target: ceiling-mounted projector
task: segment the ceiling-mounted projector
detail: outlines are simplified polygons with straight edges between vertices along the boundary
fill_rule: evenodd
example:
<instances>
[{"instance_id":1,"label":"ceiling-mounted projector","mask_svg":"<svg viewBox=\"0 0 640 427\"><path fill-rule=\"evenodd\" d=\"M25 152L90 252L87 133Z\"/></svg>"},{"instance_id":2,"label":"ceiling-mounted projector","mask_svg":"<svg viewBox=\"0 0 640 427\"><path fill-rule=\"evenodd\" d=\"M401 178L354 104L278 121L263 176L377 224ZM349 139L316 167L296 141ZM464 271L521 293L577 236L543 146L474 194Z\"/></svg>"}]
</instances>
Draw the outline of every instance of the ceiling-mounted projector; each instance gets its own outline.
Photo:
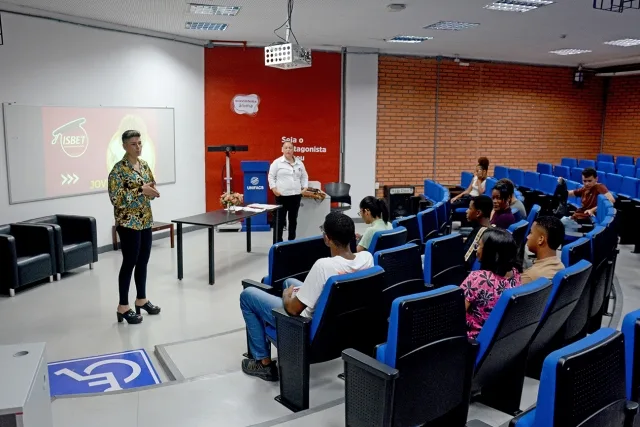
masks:
<instances>
[{"instance_id":1,"label":"ceiling-mounted projector","mask_svg":"<svg viewBox=\"0 0 640 427\"><path fill-rule=\"evenodd\" d=\"M311 50L293 43L280 43L264 47L265 61L265 65L271 67L283 69L287 70L292 69L311 67L312 61Z\"/></svg>"}]
</instances>

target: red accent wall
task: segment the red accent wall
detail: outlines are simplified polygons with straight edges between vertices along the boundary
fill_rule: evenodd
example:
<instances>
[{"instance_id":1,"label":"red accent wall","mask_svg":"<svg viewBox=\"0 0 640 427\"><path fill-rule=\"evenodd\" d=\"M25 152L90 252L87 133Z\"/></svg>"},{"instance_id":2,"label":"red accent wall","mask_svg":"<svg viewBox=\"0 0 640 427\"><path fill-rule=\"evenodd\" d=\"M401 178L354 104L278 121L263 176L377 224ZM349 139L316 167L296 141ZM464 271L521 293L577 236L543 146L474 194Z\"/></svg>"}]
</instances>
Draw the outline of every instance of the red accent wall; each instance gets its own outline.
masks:
<instances>
[{"instance_id":1,"label":"red accent wall","mask_svg":"<svg viewBox=\"0 0 640 427\"><path fill-rule=\"evenodd\" d=\"M282 70L264 66L263 48L250 48L246 49L217 47L212 49L205 49L205 145L249 145L249 151L232 154L233 191L243 193L240 160L264 160L270 162L281 155L282 138L292 138L297 156L302 156L311 180L325 183L338 181L339 177L340 151L341 58L339 53L313 52L313 67L293 70ZM225 158L224 152L205 154L206 186L206 211L220 209L219 198L223 191L222 180ZM260 100L255 112L255 97L243 98L234 103L234 96L255 94ZM240 111L256 114L237 114L236 108Z\"/></svg>"}]
</instances>

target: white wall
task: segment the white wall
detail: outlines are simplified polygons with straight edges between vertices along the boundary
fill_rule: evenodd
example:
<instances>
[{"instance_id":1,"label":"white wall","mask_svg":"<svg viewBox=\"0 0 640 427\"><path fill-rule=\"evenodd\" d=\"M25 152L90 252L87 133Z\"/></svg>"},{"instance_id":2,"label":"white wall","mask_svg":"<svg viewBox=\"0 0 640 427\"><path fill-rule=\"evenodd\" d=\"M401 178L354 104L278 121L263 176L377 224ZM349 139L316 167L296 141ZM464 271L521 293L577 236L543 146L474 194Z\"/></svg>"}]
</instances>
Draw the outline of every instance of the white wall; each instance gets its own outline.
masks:
<instances>
[{"instance_id":1,"label":"white wall","mask_svg":"<svg viewBox=\"0 0 640 427\"><path fill-rule=\"evenodd\" d=\"M147 37L89 28L47 20L2 13L4 45L0 47L0 101L34 105L173 107L175 111L176 156L176 183L159 187L162 196L152 204L155 219L164 223L179 217L205 212L204 141L204 53L201 47ZM97 221L99 246L110 244L113 221L113 210L106 193L21 204L9 205L3 124L0 119L0 224L19 221L56 213L63 213L94 216Z\"/></svg>"},{"instance_id":2,"label":"white wall","mask_svg":"<svg viewBox=\"0 0 640 427\"><path fill-rule=\"evenodd\" d=\"M362 54L348 53L346 60L346 92L345 133L345 182L351 184L350 194L353 208L346 213L352 217L357 218L359 202L366 196L375 195L376 143L377 114L378 72L378 54Z\"/></svg>"}]
</instances>

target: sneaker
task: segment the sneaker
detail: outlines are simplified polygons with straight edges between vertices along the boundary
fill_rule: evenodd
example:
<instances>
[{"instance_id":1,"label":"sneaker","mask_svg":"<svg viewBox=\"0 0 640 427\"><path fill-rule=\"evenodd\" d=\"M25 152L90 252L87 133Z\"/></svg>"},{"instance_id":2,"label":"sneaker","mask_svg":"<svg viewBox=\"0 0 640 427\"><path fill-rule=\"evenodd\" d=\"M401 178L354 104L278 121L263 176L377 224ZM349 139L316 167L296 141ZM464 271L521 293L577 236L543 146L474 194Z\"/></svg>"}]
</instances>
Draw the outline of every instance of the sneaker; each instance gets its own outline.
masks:
<instances>
[{"instance_id":1,"label":"sneaker","mask_svg":"<svg viewBox=\"0 0 640 427\"><path fill-rule=\"evenodd\" d=\"M266 381L278 381L278 372L277 368L276 363L272 361L269 365L264 365L259 361L252 359L242 359L242 371L248 375L257 377Z\"/></svg>"}]
</instances>

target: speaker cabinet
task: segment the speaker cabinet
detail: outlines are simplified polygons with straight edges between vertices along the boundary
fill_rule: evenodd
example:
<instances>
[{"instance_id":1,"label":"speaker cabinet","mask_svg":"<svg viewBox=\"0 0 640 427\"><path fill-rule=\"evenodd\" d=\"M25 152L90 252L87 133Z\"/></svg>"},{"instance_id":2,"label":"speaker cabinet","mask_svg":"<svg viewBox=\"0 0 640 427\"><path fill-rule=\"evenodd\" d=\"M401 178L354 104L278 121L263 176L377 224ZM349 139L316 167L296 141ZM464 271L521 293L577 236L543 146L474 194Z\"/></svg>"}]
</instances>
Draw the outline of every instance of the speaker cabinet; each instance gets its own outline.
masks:
<instances>
[{"instance_id":1,"label":"speaker cabinet","mask_svg":"<svg viewBox=\"0 0 640 427\"><path fill-rule=\"evenodd\" d=\"M393 220L399 217L406 216L414 214L413 199L415 192L415 186L384 186L383 189L384 196L390 212L390 219Z\"/></svg>"}]
</instances>

